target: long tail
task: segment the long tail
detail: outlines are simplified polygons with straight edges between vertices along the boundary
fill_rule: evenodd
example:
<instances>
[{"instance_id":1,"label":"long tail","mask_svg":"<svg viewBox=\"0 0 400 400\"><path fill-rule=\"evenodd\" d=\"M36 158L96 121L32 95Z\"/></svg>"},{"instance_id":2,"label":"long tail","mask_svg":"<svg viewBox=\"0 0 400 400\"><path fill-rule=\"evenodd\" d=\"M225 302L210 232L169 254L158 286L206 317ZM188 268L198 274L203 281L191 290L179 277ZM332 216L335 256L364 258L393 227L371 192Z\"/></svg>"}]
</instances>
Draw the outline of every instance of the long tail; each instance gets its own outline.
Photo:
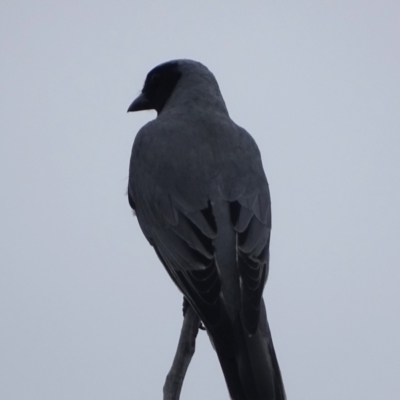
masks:
<instances>
[{"instance_id":1,"label":"long tail","mask_svg":"<svg viewBox=\"0 0 400 400\"><path fill-rule=\"evenodd\" d=\"M213 341L225 378L231 398L233 400L285 400L286 398L284 387L267 320L264 304L262 301L261 310L260 323L256 333L250 336L246 333L240 320L233 322L234 341L235 343L233 347L228 347L217 339Z\"/></svg>"}]
</instances>

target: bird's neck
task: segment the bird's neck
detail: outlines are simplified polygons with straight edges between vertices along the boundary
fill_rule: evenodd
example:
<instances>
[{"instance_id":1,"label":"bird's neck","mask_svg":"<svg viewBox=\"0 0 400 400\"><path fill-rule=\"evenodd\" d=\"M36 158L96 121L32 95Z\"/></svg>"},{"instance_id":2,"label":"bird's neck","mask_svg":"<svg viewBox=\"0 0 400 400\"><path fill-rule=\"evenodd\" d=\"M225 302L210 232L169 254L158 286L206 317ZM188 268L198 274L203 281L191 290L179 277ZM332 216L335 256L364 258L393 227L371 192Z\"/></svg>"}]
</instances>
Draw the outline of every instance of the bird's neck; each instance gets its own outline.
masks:
<instances>
[{"instance_id":1,"label":"bird's neck","mask_svg":"<svg viewBox=\"0 0 400 400\"><path fill-rule=\"evenodd\" d=\"M181 109L185 108L190 109L199 109L219 112L228 115L228 111L216 81L214 77L200 74L193 74L189 76L181 78L167 103L165 107L165 111L178 107Z\"/></svg>"}]
</instances>

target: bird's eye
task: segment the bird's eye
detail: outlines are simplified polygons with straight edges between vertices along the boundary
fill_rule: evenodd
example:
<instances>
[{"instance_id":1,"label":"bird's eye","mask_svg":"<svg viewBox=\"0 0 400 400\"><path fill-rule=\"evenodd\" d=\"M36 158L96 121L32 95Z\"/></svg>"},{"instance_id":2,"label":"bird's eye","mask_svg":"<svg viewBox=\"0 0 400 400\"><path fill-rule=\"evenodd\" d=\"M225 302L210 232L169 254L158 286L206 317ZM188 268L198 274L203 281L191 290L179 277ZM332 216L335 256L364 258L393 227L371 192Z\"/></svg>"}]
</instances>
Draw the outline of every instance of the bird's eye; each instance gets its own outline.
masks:
<instances>
[{"instance_id":1,"label":"bird's eye","mask_svg":"<svg viewBox=\"0 0 400 400\"><path fill-rule=\"evenodd\" d=\"M150 81L152 86L154 86L158 85L158 82L159 84L161 78L160 74L154 74L151 78L151 80Z\"/></svg>"}]
</instances>

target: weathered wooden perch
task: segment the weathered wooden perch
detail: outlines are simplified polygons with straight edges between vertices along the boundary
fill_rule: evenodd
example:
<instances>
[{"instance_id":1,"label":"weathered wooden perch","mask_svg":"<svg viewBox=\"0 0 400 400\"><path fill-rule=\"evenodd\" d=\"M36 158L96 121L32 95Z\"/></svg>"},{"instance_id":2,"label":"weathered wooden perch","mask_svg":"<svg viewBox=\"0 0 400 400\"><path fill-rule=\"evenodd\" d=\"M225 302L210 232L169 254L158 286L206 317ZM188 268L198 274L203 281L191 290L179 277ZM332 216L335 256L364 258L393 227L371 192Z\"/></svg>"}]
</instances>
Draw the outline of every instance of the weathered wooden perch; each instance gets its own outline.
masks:
<instances>
[{"instance_id":1,"label":"weathered wooden perch","mask_svg":"<svg viewBox=\"0 0 400 400\"><path fill-rule=\"evenodd\" d=\"M197 314L189 304L186 310L176 353L170 370L166 378L163 390L163 400L179 400L182 387L186 372L195 351L195 343L199 328L200 322L199 318Z\"/></svg>"}]
</instances>

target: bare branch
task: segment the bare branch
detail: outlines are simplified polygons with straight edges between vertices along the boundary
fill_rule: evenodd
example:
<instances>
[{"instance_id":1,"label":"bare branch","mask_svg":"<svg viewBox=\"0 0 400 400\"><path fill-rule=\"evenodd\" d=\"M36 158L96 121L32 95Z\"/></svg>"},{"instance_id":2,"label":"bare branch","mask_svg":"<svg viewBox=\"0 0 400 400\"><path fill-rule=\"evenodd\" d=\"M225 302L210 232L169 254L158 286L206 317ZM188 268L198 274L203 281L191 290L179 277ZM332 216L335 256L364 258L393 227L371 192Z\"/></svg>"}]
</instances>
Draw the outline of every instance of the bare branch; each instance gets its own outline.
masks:
<instances>
[{"instance_id":1,"label":"bare branch","mask_svg":"<svg viewBox=\"0 0 400 400\"><path fill-rule=\"evenodd\" d=\"M198 315L189 304L185 313L183 324L177 349L172 366L166 378L163 390L163 400L179 400L181 390L187 369L190 363L195 350L195 344L200 322Z\"/></svg>"}]
</instances>

